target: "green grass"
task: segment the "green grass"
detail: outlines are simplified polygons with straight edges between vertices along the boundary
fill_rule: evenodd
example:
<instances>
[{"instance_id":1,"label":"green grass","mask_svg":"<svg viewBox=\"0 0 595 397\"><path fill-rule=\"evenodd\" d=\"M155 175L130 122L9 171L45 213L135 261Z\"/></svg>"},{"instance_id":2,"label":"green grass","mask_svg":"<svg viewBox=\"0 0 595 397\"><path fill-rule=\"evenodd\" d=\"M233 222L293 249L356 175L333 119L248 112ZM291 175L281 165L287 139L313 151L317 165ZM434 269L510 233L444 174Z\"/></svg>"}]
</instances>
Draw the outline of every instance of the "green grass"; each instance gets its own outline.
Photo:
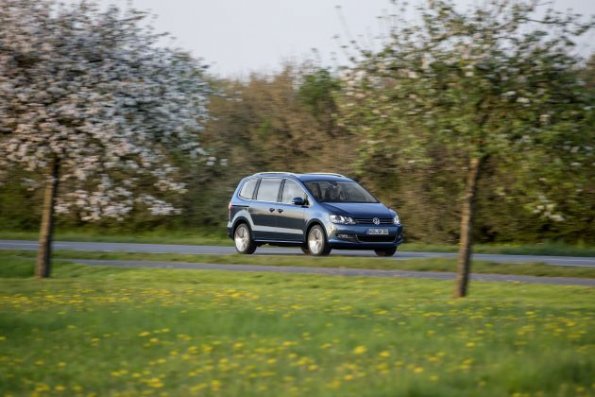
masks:
<instances>
[{"instance_id":1,"label":"green grass","mask_svg":"<svg viewBox=\"0 0 595 397\"><path fill-rule=\"evenodd\" d=\"M129 260L168 261L203 263L278 266L291 266L314 267L396 270L431 271L453 272L456 268L456 259L442 258L399 260L368 257L313 257L301 255L256 255L252 256L240 255L206 255L130 253L106 252L56 251L54 255L55 259L84 259ZM595 278L595 268L583 267L569 267L555 266L537 263L519 263L507 264L484 261L473 261L472 269L473 273L492 274L504 274L557 277ZM17 258L33 258L36 254L32 251L21 251L5 250L0 252L0 256L11 256Z\"/></svg>"},{"instance_id":2,"label":"green grass","mask_svg":"<svg viewBox=\"0 0 595 397\"><path fill-rule=\"evenodd\" d=\"M107 242L168 244L205 245L232 245L232 241L226 236L224 228L210 228L212 229L189 230L177 230L173 231L161 230L128 233L88 229L76 230L58 230L54 239L61 241ZM479 253L534 255L587 256L595 256L595 246L584 244L570 244L555 242L545 242L536 244L474 244L474 252ZM417 242L407 242L399 247L400 251L456 252L458 248L454 245L444 244L432 244ZM37 232L29 231L5 231L0 231L0 239L13 239L36 240L38 236Z\"/></svg>"},{"instance_id":3,"label":"green grass","mask_svg":"<svg viewBox=\"0 0 595 397\"><path fill-rule=\"evenodd\" d=\"M569 244L557 242L545 242L534 244L517 244L513 243L499 244L475 244L473 247L473 253L494 254L527 255L569 256L583 256L590 257L595 256L595 246L580 244ZM456 245L415 243L406 243L399 248L403 251L419 251L442 252L457 252L458 248Z\"/></svg>"},{"instance_id":4,"label":"green grass","mask_svg":"<svg viewBox=\"0 0 595 397\"><path fill-rule=\"evenodd\" d=\"M232 241L225 235L225 231L217 229L187 230L178 230L174 231L160 230L140 232L120 232L93 230L65 230L63 231L58 229L54 236L56 241L104 242L129 243L166 244L207 245L231 245ZM38 240L38 233L33 231L5 231L0 231L0 239L34 240Z\"/></svg>"},{"instance_id":5,"label":"green grass","mask_svg":"<svg viewBox=\"0 0 595 397\"><path fill-rule=\"evenodd\" d=\"M463 300L451 300L452 282L399 279L356 278L202 271L126 269L86 267L57 261L53 279L0 278L0 395L76 395L267 396L509 396L585 396L595 394L595 288L489 283L472 283L470 297ZM11 268L23 278L22 267L32 265L32 258L0 257L0 268Z\"/></svg>"}]
</instances>

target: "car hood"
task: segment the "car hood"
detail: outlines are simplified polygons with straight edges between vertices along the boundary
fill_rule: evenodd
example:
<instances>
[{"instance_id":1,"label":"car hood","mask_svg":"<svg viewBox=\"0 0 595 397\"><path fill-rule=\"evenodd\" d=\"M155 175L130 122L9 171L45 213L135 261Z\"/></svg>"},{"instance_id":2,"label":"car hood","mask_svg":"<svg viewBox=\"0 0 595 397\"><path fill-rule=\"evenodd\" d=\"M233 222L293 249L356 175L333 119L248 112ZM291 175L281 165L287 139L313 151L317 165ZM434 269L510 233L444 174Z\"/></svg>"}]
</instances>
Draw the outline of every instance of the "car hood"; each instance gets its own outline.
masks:
<instances>
[{"instance_id":1,"label":"car hood","mask_svg":"<svg viewBox=\"0 0 595 397\"><path fill-rule=\"evenodd\" d=\"M393 214L384 204L380 203L334 203L321 203L326 209L335 214L359 218L371 217L392 218Z\"/></svg>"}]
</instances>

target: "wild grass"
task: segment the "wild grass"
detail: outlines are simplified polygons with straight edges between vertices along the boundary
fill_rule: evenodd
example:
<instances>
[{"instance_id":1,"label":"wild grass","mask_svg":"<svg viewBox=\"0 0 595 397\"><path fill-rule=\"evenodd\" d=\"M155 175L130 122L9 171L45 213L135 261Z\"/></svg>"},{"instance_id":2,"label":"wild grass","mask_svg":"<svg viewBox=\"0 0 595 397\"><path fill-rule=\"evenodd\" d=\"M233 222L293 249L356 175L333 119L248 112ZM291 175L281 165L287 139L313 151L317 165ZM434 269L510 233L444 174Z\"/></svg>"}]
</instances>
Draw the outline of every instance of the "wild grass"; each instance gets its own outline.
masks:
<instances>
[{"instance_id":1,"label":"wild grass","mask_svg":"<svg viewBox=\"0 0 595 397\"><path fill-rule=\"evenodd\" d=\"M123 269L75 265L57 261L53 279L0 278L0 395L85 395L258 396L492 396L515 395L548 396L586 396L595 394L595 289L589 288L490 283L473 283L469 299L450 300L452 283L426 280L355 278L204 271ZM31 259L0 257L0 268L18 268L30 265Z\"/></svg>"},{"instance_id":2,"label":"wild grass","mask_svg":"<svg viewBox=\"0 0 595 397\"><path fill-rule=\"evenodd\" d=\"M160 230L137 232L121 232L106 230L95 230L91 229L73 230L57 230L54 237L56 241L102 242L131 243L164 244L205 245L231 245L232 241L226 236L223 229L203 229L197 230ZM34 231L20 231L0 230L0 239L29 240L38 240L38 233Z\"/></svg>"},{"instance_id":3,"label":"wild grass","mask_svg":"<svg viewBox=\"0 0 595 397\"><path fill-rule=\"evenodd\" d=\"M163 254L106 252L63 251L55 251L54 257L58 260L75 259L130 260L228 264L275 266L288 266L365 269L455 272L456 268L456 259L448 258L432 258L400 260L370 257L347 257L343 256L313 257L302 255L227 255ZM556 277L595 278L595 268L585 267L571 267L555 266L537 263L513 263L509 264L474 260L472 266L472 272L484 274L502 274ZM30 251L24 251L2 250L0 256L9 256L19 259L34 258L36 252ZM4 272L0 266L0 275ZM30 276L33 271L31 265Z\"/></svg>"}]
</instances>

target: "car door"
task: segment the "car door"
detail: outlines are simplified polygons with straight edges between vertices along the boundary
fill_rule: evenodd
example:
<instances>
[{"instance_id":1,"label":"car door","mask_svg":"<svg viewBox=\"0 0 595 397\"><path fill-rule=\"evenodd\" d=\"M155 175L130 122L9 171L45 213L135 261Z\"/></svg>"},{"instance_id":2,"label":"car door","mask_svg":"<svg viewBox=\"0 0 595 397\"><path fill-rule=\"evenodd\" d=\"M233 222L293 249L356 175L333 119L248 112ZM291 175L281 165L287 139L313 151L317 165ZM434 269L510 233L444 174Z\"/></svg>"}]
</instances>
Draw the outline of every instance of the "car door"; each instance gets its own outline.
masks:
<instances>
[{"instance_id":1,"label":"car door","mask_svg":"<svg viewBox=\"0 0 595 397\"><path fill-rule=\"evenodd\" d=\"M294 205L291 201L296 197L300 197L306 200L307 195L298 183L290 179L285 179L283 184L281 196L281 201L277 207L278 219L277 227L280 238L284 241L304 241L305 211L305 207Z\"/></svg>"},{"instance_id":2,"label":"car door","mask_svg":"<svg viewBox=\"0 0 595 397\"><path fill-rule=\"evenodd\" d=\"M281 178L262 178L257 189L255 200L251 206L251 210L252 220L254 224L253 233L256 240L280 240L277 231L277 216L278 198L282 180Z\"/></svg>"}]
</instances>

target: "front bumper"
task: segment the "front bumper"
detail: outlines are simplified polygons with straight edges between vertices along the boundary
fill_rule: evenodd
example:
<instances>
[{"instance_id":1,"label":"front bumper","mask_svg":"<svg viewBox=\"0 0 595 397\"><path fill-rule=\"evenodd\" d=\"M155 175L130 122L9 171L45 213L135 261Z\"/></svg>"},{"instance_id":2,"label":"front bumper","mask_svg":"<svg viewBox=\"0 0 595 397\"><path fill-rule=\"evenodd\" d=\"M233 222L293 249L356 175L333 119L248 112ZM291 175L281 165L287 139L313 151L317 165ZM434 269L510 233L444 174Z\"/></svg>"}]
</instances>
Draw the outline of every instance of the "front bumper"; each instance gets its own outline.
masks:
<instances>
[{"instance_id":1,"label":"front bumper","mask_svg":"<svg viewBox=\"0 0 595 397\"><path fill-rule=\"evenodd\" d=\"M402 225L383 225L379 226L371 225L342 225L329 223L327 226L327 234L329 243L332 248L347 249L376 249L391 248L399 245L404 241ZM383 235L371 235L368 233L369 229L387 229L389 234Z\"/></svg>"}]
</instances>

